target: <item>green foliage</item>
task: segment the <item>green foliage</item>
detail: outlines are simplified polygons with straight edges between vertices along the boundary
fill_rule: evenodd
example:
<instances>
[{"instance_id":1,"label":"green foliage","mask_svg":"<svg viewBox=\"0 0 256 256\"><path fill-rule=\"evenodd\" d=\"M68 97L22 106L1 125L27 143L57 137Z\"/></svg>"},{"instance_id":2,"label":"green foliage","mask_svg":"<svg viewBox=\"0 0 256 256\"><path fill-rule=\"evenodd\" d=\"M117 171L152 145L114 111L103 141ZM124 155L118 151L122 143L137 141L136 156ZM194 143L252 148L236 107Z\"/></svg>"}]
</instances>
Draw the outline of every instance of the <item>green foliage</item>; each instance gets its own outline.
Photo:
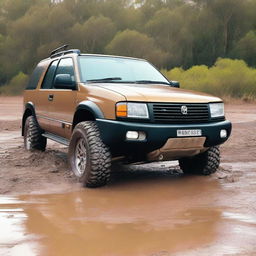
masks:
<instances>
[{"instance_id":1,"label":"green foliage","mask_svg":"<svg viewBox=\"0 0 256 256\"><path fill-rule=\"evenodd\" d=\"M23 91L28 81L28 76L21 72L20 71L17 75L12 78L8 85L7 85L0 87L0 94L7 95L18 95L22 94Z\"/></svg>"},{"instance_id":2,"label":"green foliage","mask_svg":"<svg viewBox=\"0 0 256 256\"><path fill-rule=\"evenodd\" d=\"M60 45L68 43L74 48L80 48L83 52L96 53L107 53L146 58L159 68L169 69L182 66L182 69L173 69L175 76L183 74L183 69L190 70L191 76L198 73L198 68L204 70L213 65L219 57L225 58L242 59L250 66L256 67L256 0L136 0L64 0L56 5L50 0L0 0L0 87L7 83L20 72L29 75L38 61L49 56L49 52ZM205 85L211 92L212 88Z\"/></svg>"},{"instance_id":3,"label":"green foliage","mask_svg":"<svg viewBox=\"0 0 256 256\"><path fill-rule=\"evenodd\" d=\"M0 2L1 6L1 10L8 19L14 20L20 17L26 13L26 12L33 3L33 1L31 0L15 0L15 4L12 0L5 0L7 1L2 1Z\"/></svg>"},{"instance_id":4,"label":"green foliage","mask_svg":"<svg viewBox=\"0 0 256 256\"><path fill-rule=\"evenodd\" d=\"M93 16L84 23L82 24L77 23L70 29L69 34L71 38L71 43L75 45L83 51L89 53L102 53L106 44L111 40L114 35L116 31L115 25L110 18L102 16L97 17Z\"/></svg>"},{"instance_id":5,"label":"green foliage","mask_svg":"<svg viewBox=\"0 0 256 256\"><path fill-rule=\"evenodd\" d=\"M248 64L252 66L256 66L256 31L249 31L243 38L239 40L233 52L233 56L236 56L240 58L245 60Z\"/></svg>"},{"instance_id":6,"label":"green foliage","mask_svg":"<svg viewBox=\"0 0 256 256\"><path fill-rule=\"evenodd\" d=\"M188 70L184 70L181 68L175 68L169 71L164 71L165 75L171 80L176 80L180 81L182 88L206 92L219 96L249 99L256 99L256 69L248 67L244 61L240 60L223 59L219 58L216 62L215 65L209 68L203 65L199 66L194 66Z\"/></svg>"},{"instance_id":7,"label":"green foliage","mask_svg":"<svg viewBox=\"0 0 256 256\"><path fill-rule=\"evenodd\" d=\"M126 30L116 34L112 41L107 45L106 50L107 53L118 55L131 56L148 59L150 61L157 64L158 66L162 66L168 57L166 53L162 51L155 46L154 39L146 35L133 30Z\"/></svg>"}]
</instances>

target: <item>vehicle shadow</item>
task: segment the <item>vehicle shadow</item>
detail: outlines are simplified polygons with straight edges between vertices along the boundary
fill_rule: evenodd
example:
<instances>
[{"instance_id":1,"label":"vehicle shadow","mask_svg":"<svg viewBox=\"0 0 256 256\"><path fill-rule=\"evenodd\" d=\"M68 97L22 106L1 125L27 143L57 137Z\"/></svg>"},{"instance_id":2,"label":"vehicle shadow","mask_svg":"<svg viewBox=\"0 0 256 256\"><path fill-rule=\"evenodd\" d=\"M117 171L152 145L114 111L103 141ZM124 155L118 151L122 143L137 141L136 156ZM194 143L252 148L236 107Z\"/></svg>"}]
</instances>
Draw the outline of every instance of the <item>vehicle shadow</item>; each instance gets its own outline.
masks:
<instances>
[{"instance_id":1,"label":"vehicle shadow","mask_svg":"<svg viewBox=\"0 0 256 256\"><path fill-rule=\"evenodd\" d=\"M180 169L178 165L172 164L172 162L157 162L152 163L148 163L135 165L124 165L116 163L112 165L112 170L109 184L112 186L126 183L139 182L143 182L155 180L159 181L164 180L176 180L185 177L183 173Z\"/></svg>"}]
</instances>

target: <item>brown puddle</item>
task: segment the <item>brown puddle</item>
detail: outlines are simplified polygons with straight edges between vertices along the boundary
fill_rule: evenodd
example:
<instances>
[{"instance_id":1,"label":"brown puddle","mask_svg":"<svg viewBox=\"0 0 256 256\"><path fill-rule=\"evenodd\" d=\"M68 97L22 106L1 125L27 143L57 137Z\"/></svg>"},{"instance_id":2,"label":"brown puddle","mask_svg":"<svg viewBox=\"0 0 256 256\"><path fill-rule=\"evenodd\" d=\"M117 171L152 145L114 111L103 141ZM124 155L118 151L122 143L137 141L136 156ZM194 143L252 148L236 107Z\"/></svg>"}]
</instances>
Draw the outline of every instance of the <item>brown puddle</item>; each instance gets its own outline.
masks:
<instances>
[{"instance_id":1,"label":"brown puddle","mask_svg":"<svg viewBox=\"0 0 256 256\"><path fill-rule=\"evenodd\" d=\"M218 179L191 176L163 177L159 176L142 180L134 179L127 182L115 182L104 188L94 190L84 189L75 192L63 194L33 195L27 195L12 197L0 196L0 255L41 255L45 256L88 255L98 256L137 255L161 256L178 255L212 255L230 255L239 255L243 253L251 256L256 250L256 221L255 214L237 212L237 210L233 205L236 199L232 193L227 189L224 202L220 197L223 188ZM231 201L228 196L229 192L234 197Z\"/></svg>"}]
</instances>

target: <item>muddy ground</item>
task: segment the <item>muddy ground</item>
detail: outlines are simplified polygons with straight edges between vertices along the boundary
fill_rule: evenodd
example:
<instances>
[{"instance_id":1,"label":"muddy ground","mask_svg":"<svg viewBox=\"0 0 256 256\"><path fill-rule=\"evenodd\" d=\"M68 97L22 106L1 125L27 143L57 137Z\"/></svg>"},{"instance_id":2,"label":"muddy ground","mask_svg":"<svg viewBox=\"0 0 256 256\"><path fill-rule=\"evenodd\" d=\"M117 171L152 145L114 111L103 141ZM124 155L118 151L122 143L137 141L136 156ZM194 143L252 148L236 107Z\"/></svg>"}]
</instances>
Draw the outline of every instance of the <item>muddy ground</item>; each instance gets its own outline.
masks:
<instances>
[{"instance_id":1,"label":"muddy ground","mask_svg":"<svg viewBox=\"0 0 256 256\"><path fill-rule=\"evenodd\" d=\"M23 142L20 133L20 120L22 113L22 99L18 97L1 97L0 102L0 195L0 213L4 211L5 222L0 222L0 226L14 218L17 224L19 220L23 229L19 233L11 224L6 226L6 231L0 230L0 255L72 255L105 255L143 255L158 256L181 255L256 255L256 105L247 103L226 104L226 117L233 122L232 135L228 142L221 146L222 159L219 172L209 177L184 176L177 166L177 162L166 162L135 166L114 167L111 181L106 187L95 190L83 189L69 170L66 157L67 149L63 146L49 141L46 152L26 152L23 148ZM9 229L17 235L12 238L6 238ZM20 216L20 212L15 212L18 207L26 217L26 222ZM17 213L11 215L9 210Z\"/></svg>"},{"instance_id":2,"label":"muddy ground","mask_svg":"<svg viewBox=\"0 0 256 256\"><path fill-rule=\"evenodd\" d=\"M48 146L46 152L33 152L35 153L26 152L23 147L23 139L20 135L20 130L22 111L22 98L18 97L2 97L0 100L0 156L1 163L0 182L0 194L31 193L39 193L45 189L53 191L72 190L81 188L69 170L66 157L67 151L66 147L48 140ZM255 167L256 155L256 106L253 104L247 104L239 103L235 105L229 104L226 107L226 117L233 122L232 136L227 143L221 146L222 158L222 165L218 174L214 176L230 179L238 174L232 172L232 164L239 162L243 162L247 164L252 162L252 167ZM114 167L114 172L112 179L113 183L117 176L122 180L116 172L126 170L125 174L132 176L147 170L151 171L150 175L155 171L161 170L167 175L179 172L178 168L173 168L173 163L164 163L150 164L139 166L134 166L124 167L120 169L118 165ZM224 168L225 163L233 163Z\"/></svg>"}]
</instances>

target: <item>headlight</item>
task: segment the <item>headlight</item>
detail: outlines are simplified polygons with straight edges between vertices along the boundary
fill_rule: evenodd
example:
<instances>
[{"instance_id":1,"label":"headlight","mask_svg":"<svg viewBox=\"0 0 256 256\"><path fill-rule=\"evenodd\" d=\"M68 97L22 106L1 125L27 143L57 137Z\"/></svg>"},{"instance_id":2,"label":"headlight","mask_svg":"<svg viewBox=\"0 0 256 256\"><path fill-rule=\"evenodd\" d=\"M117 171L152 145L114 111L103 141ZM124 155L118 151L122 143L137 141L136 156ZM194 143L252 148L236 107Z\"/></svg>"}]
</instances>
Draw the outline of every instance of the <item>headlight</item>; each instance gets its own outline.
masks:
<instances>
[{"instance_id":1,"label":"headlight","mask_svg":"<svg viewBox=\"0 0 256 256\"><path fill-rule=\"evenodd\" d=\"M127 117L134 118L149 118L148 109L146 104L142 103L129 103L127 104L128 106L128 113Z\"/></svg>"},{"instance_id":2,"label":"headlight","mask_svg":"<svg viewBox=\"0 0 256 256\"><path fill-rule=\"evenodd\" d=\"M210 113L212 118L220 117L224 117L224 103L210 103L209 105L210 109Z\"/></svg>"},{"instance_id":3,"label":"headlight","mask_svg":"<svg viewBox=\"0 0 256 256\"><path fill-rule=\"evenodd\" d=\"M116 104L116 116L119 117L137 118L141 118L145 119L149 118L147 104L143 103L131 103L121 102Z\"/></svg>"}]
</instances>

